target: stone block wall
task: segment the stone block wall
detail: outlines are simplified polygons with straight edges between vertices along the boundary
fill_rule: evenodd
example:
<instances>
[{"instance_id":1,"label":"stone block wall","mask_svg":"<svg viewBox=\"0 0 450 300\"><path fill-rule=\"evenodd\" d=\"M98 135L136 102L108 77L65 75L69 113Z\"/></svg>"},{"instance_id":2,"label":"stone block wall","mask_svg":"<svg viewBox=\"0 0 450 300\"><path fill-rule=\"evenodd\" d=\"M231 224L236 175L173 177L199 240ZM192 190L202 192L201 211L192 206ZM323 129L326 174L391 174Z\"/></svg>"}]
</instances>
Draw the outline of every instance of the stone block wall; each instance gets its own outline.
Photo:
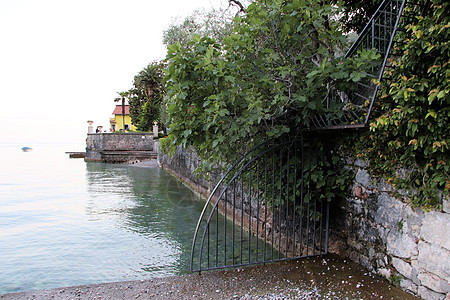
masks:
<instances>
[{"instance_id":1,"label":"stone block wall","mask_svg":"<svg viewBox=\"0 0 450 300\"><path fill-rule=\"evenodd\" d=\"M356 175L350 195L339 203L335 203L331 209L332 213L330 225L330 250L348 257L364 266L369 270L377 273L389 279L406 290L425 299L450 299L450 208L449 201L444 201L443 211L424 211L418 208L414 208L394 197L394 191L391 185L383 181L375 181L367 171L367 165L361 161L350 161L349 166L355 171Z\"/></svg>"},{"instance_id":2,"label":"stone block wall","mask_svg":"<svg viewBox=\"0 0 450 300\"><path fill-rule=\"evenodd\" d=\"M201 165L201 160L194 150L188 150L178 146L173 156L166 155L159 151L159 141L155 141L155 150L158 154L158 162L160 166L187 184L193 189L207 198L221 177L220 173L209 174L208 178L205 176L199 176L193 172Z\"/></svg>"},{"instance_id":3,"label":"stone block wall","mask_svg":"<svg viewBox=\"0 0 450 300\"><path fill-rule=\"evenodd\" d=\"M103 153L106 151L114 151L118 152L123 151L153 151L154 145L153 137L152 133L95 133L87 135L86 144L86 154L85 161L104 161Z\"/></svg>"},{"instance_id":4,"label":"stone block wall","mask_svg":"<svg viewBox=\"0 0 450 300\"><path fill-rule=\"evenodd\" d=\"M376 182L368 173L366 163L359 161L349 161L349 167L353 169L356 175L353 185L349 192L349 196L338 203L332 203L331 207L329 251L350 258L371 271L387 278L407 291L426 299L450 299L450 206L449 201L445 201L443 210L426 212L420 209L412 207L394 197L394 188L383 181ZM173 157L169 157L158 151L158 160L161 166L190 185L207 197L222 174L212 174L208 180L203 177L197 177L193 172L201 162L195 152L178 147Z\"/></svg>"}]
</instances>

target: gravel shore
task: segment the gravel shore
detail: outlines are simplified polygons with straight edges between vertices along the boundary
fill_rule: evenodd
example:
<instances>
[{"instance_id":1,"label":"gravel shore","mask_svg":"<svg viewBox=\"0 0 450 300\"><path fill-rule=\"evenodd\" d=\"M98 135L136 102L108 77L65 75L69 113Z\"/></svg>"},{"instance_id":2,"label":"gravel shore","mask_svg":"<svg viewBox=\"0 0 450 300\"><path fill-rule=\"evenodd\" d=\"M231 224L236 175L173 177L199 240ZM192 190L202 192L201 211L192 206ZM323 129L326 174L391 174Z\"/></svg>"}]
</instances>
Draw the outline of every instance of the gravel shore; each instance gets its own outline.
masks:
<instances>
[{"instance_id":1,"label":"gravel shore","mask_svg":"<svg viewBox=\"0 0 450 300\"><path fill-rule=\"evenodd\" d=\"M231 270L204 272L200 274L195 274L143 280L78 286L0 295L0 299L8 300L13 299L243 299L403 299L418 299L391 285L385 280L368 272L357 265L333 255L317 258L310 258L236 269Z\"/></svg>"}]
</instances>

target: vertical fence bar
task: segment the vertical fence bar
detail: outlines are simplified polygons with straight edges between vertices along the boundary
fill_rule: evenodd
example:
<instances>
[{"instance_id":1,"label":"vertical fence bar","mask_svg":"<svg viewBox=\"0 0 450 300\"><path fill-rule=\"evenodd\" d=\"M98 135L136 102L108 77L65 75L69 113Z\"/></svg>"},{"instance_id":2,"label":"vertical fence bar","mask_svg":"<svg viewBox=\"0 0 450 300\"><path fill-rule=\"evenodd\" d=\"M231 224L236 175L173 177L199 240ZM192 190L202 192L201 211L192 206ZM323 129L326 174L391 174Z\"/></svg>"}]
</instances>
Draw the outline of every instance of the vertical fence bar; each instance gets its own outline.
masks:
<instances>
[{"instance_id":1,"label":"vertical fence bar","mask_svg":"<svg viewBox=\"0 0 450 300\"><path fill-rule=\"evenodd\" d=\"M323 223L322 221L324 217L323 203L323 199L320 203L320 211L321 217L320 217L319 234L320 234L319 239L319 254L323 253L322 252L323 246L323 238L322 240L323 232Z\"/></svg>"},{"instance_id":2,"label":"vertical fence bar","mask_svg":"<svg viewBox=\"0 0 450 300\"><path fill-rule=\"evenodd\" d=\"M280 161L279 166L280 164L279 173L279 198L278 217L278 233L279 231L278 238L278 257L280 260L281 250L281 221L282 201L282 166L283 168L282 161L283 161L282 156L282 151L280 148Z\"/></svg>"},{"instance_id":3,"label":"vertical fence bar","mask_svg":"<svg viewBox=\"0 0 450 300\"><path fill-rule=\"evenodd\" d=\"M309 234L310 230L309 226L310 222L310 212L311 192L311 185L309 180L308 185L308 189L307 193L308 197L306 217L306 255L310 254L309 253ZM309 145L308 150L308 167L310 179L312 174L311 165L312 167L311 160L311 145Z\"/></svg>"},{"instance_id":4,"label":"vertical fence bar","mask_svg":"<svg viewBox=\"0 0 450 300\"><path fill-rule=\"evenodd\" d=\"M295 252L296 238L296 211L297 193L297 189L296 191L297 185L297 179L298 159L297 142L295 142L294 145L294 156L295 160L294 169L294 175L293 196L293 222L292 226L293 238L292 244L293 244L292 250L293 256L296 256Z\"/></svg>"},{"instance_id":5,"label":"vertical fence bar","mask_svg":"<svg viewBox=\"0 0 450 300\"><path fill-rule=\"evenodd\" d=\"M226 189L225 193L224 206L224 223L223 221L224 227L224 265L227 265L227 255L226 257L227 251L227 216L228 198L227 196L228 192Z\"/></svg>"},{"instance_id":6,"label":"vertical fence bar","mask_svg":"<svg viewBox=\"0 0 450 300\"><path fill-rule=\"evenodd\" d=\"M219 228L219 220L218 209L216 206L215 210L216 214L216 239L215 256L215 260L216 268L218 265L218 256L219 242L218 238ZM219 201L219 200L220 199L216 200Z\"/></svg>"},{"instance_id":7,"label":"vertical fence bar","mask_svg":"<svg viewBox=\"0 0 450 300\"><path fill-rule=\"evenodd\" d=\"M242 265L243 259L243 222L244 204L244 182L243 178L244 174L242 172L241 174L241 217L240 236L240 262Z\"/></svg>"},{"instance_id":8,"label":"vertical fence bar","mask_svg":"<svg viewBox=\"0 0 450 300\"><path fill-rule=\"evenodd\" d=\"M259 177L260 171L260 160L257 160L256 165L257 163L257 186L256 190L257 196L257 203L256 222L256 257L255 261L258 262L259 260L259 235L259 224L260 200L260 175Z\"/></svg>"},{"instance_id":9,"label":"vertical fence bar","mask_svg":"<svg viewBox=\"0 0 450 300\"><path fill-rule=\"evenodd\" d=\"M285 243L285 257L288 257L288 250L289 230L288 222L289 218L289 193L290 169L290 147L288 147L287 150L287 160L286 167L287 165L286 176L286 198L285 227L285 236L286 234Z\"/></svg>"},{"instance_id":10,"label":"vertical fence bar","mask_svg":"<svg viewBox=\"0 0 450 300\"><path fill-rule=\"evenodd\" d=\"M319 235L319 245L318 250L320 255L322 252L322 236L323 234L322 221L324 217L323 205L323 201L329 201L326 199L319 199L320 201L320 207L319 212L320 210L319 229L318 231ZM325 167L327 165L326 162L324 154L325 150L325 148L322 148L322 150L320 154L321 155L321 159Z\"/></svg>"},{"instance_id":11,"label":"vertical fence bar","mask_svg":"<svg viewBox=\"0 0 450 300\"><path fill-rule=\"evenodd\" d=\"M233 208L232 227L232 264L235 265L235 226L236 200L236 182L233 178Z\"/></svg>"},{"instance_id":12,"label":"vertical fence bar","mask_svg":"<svg viewBox=\"0 0 450 300\"><path fill-rule=\"evenodd\" d=\"M316 226L317 220L316 222L317 204L317 200L318 194L317 196L318 190L317 192L317 187L315 187L314 199L313 212L313 232L312 247L313 255L315 255L316 249L315 245L316 241ZM318 150L319 150L317 145L314 146L316 147L314 150L315 159L317 166L319 163Z\"/></svg>"},{"instance_id":13,"label":"vertical fence bar","mask_svg":"<svg viewBox=\"0 0 450 300\"><path fill-rule=\"evenodd\" d=\"M302 140L301 147L301 176L300 197L300 214L299 218L300 222L299 234L300 256L302 256L303 250L303 216L304 196L304 154L304 143Z\"/></svg>"},{"instance_id":14,"label":"vertical fence bar","mask_svg":"<svg viewBox=\"0 0 450 300\"><path fill-rule=\"evenodd\" d=\"M323 222L323 218L327 216L325 216L323 201L329 202L328 201L328 199L321 201L321 206L320 210L321 214L320 223L320 254L324 253L323 252L323 238L322 238L324 234ZM323 149L322 153L323 161L326 161L330 163L331 166L331 160L328 156L329 151L326 149L327 150L325 154L325 149Z\"/></svg>"},{"instance_id":15,"label":"vertical fence bar","mask_svg":"<svg viewBox=\"0 0 450 300\"><path fill-rule=\"evenodd\" d=\"M267 207L268 209L267 203L268 205L267 196L267 156L264 156L264 170L265 168L264 174L265 172L264 179L264 241L263 248L264 246L263 253L263 260L265 263L266 259L266 254L267 248L266 250L267 240Z\"/></svg>"},{"instance_id":16,"label":"vertical fence bar","mask_svg":"<svg viewBox=\"0 0 450 300\"><path fill-rule=\"evenodd\" d=\"M325 253L323 254L327 254L328 252L328 243L329 225L329 204L327 201L326 206L326 218L325 235L325 241L326 239L325 248Z\"/></svg>"},{"instance_id":17,"label":"vertical fence bar","mask_svg":"<svg viewBox=\"0 0 450 300\"><path fill-rule=\"evenodd\" d=\"M271 237L271 260L275 259L274 258L274 232L275 228L274 224L275 216L274 217L275 211L274 212L275 200L275 156L273 153L272 158L272 193L271 212L272 218Z\"/></svg>"},{"instance_id":18,"label":"vertical fence bar","mask_svg":"<svg viewBox=\"0 0 450 300\"><path fill-rule=\"evenodd\" d=\"M249 195L248 208L249 206L248 215L248 263L250 263L251 259L251 223L252 203L252 166L250 166L249 171L250 171L249 178Z\"/></svg>"},{"instance_id":19,"label":"vertical fence bar","mask_svg":"<svg viewBox=\"0 0 450 300\"><path fill-rule=\"evenodd\" d=\"M207 224L207 253L208 260L207 261L207 267L210 268L210 232L209 228L210 228L209 224Z\"/></svg>"}]
</instances>

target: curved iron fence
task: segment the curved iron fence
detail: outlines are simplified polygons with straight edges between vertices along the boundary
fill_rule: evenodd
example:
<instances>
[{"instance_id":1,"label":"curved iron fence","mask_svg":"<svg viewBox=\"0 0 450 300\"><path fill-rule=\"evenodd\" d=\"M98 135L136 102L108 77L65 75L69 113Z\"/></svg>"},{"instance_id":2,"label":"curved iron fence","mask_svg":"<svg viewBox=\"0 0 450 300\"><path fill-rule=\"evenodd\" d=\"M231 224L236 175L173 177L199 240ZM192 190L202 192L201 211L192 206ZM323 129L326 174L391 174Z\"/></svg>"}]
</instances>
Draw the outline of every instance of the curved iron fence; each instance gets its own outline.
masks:
<instances>
[{"instance_id":1,"label":"curved iron fence","mask_svg":"<svg viewBox=\"0 0 450 300\"><path fill-rule=\"evenodd\" d=\"M195 232L191 255L191 271L197 271L230 267L318 255L327 253L328 227L328 202L320 193L320 184L312 183L312 176L320 176L320 167L328 165L324 149L314 142L301 140L278 144L265 143L253 149L229 169L210 195L198 222Z\"/></svg>"}]
</instances>

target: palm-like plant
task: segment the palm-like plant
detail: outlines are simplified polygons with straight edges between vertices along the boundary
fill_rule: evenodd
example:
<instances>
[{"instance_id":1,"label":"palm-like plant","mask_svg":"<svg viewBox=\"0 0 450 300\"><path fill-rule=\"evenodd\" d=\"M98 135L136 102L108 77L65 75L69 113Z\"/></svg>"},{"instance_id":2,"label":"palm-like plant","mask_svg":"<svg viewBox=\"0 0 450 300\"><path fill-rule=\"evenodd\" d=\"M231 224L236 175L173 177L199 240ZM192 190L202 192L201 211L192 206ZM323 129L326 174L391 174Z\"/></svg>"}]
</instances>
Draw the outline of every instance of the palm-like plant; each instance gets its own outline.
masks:
<instances>
[{"instance_id":1,"label":"palm-like plant","mask_svg":"<svg viewBox=\"0 0 450 300\"><path fill-rule=\"evenodd\" d=\"M138 89L143 90L148 102L149 110L149 114L152 103L154 99L155 94L159 95L163 91L163 86L162 81L163 83L164 74L163 70L164 66L162 62L153 62L146 67L141 71L134 78L134 86Z\"/></svg>"}]
</instances>

